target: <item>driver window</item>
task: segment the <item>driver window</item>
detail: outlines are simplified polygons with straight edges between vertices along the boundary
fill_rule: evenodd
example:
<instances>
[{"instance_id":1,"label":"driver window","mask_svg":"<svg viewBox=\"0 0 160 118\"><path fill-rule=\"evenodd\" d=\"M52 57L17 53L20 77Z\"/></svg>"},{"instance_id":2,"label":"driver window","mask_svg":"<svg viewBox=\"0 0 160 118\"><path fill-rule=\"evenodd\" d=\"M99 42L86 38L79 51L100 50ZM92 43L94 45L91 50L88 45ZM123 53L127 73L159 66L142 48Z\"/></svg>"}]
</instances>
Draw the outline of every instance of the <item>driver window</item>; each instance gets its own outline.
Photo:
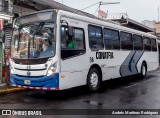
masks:
<instances>
[{"instance_id":1,"label":"driver window","mask_svg":"<svg viewBox=\"0 0 160 118\"><path fill-rule=\"evenodd\" d=\"M85 53L85 41L84 30L81 28L75 28L74 26L73 31L73 33L71 37L69 34L68 27L66 26L61 26L61 55L62 59L66 58L71 57Z\"/></svg>"},{"instance_id":2,"label":"driver window","mask_svg":"<svg viewBox=\"0 0 160 118\"><path fill-rule=\"evenodd\" d=\"M68 30L68 28L66 27L62 27L61 29L62 43L61 42L62 45L61 46L64 50L66 48L71 49L75 49L76 47L76 42L73 37L69 35Z\"/></svg>"},{"instance_id":3,"label":"driver window","mask_svg":"<svg viewBox=\"0 0 160 118\"><path fill-rule=\"evenodd\" d=\"M84 33L83 29L78 28L74 28L73 31L73 36L70 36L68 33L68 28L64 26L62 26L61 29L61 48L64 49L84 49Z\"/></svg>"},{"instance_id":4,"label":"driver window","mask_svg":"<svg viewBox=\"0 0 160 118\"><path fill-rule=\"evenodd\" d=\"M63 49L67 48L67 44L68 32L68 28L63 26L62 28L61 26L61 45L62 49Z\"/></svg>"}]
</instances>

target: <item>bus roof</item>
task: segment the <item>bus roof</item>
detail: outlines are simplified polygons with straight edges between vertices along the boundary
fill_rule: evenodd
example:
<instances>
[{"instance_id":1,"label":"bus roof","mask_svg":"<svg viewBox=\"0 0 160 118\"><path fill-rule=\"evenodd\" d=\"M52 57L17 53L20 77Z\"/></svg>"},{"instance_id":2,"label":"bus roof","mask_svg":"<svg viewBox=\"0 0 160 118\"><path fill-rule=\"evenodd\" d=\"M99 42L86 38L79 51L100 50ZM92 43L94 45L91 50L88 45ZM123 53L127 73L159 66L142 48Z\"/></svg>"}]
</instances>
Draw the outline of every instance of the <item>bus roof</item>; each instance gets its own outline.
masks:
<instances>
[{"instance_id":1,"label":"bus roof","mask_svg":"<svg viewBox=\"0 0 160 118\"><path fill-rule=\"evenodd\" d=\"M17 18L17 19L21 18L32 15L40 13L49 12L53 12L53 11L57 12L58 9L49 9L45 10L37 11L27 14L23 15Z\"/></svg>"},{"instance_id":2,"label":"bus roof","mask_svg":"<svg viewBox=\"0 0 160 118\"><path fill-rule=\"evenodd\" d=\"M62 10L59 10L59 13L62 15L69 17L69 16L75 19L87 22L93 23L94 25L98 24L96 25L102 26L106 26L113 29L121 30L131 33L135 33L140 35L144 35L152 38L156 38L156 36L151 34L147 33L141 31L126 27L120 25L116 23L110 22L109 21L97 18L92 18L80 15L66 11Z\"/></svg>"},{"instance_id":3,"label":"bus roof","mask_svg":"<svg viewBox=\"0 0 160 118\"><path fill-rule=\"evenodd\" d=\"M19 18L18 16L18 19L21 18L32 15L45 12L52 12L54 11L62 15L69 17L69 16L75 19L88 22L89 21L90 23L94 23L96 25L107 26L113 29L121 30L131 33L135 33L140 35L144 35L152 38L156 38L157 37L151 34L147 33L141 31L126 27L120 25L114 22L109 21L107 20L101 19L93 15L89 14L86 14L88 15L78 12L80 10L75 11L75 13L70 13L72 12L62 10L54 9L47 9L49 10L45 10L33 12L29 14L20 16Z\"/></svg>"}]
</instances>

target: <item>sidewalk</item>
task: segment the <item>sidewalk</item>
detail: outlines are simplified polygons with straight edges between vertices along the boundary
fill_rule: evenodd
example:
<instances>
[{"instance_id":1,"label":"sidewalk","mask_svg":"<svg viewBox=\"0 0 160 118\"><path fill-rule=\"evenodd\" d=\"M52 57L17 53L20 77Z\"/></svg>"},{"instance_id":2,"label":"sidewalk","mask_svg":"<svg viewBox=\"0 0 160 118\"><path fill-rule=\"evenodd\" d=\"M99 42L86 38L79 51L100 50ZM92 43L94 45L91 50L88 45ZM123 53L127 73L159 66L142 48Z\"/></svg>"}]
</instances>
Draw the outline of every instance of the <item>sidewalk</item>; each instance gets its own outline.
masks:
<instances>
[{"instance_id":1,"label":"sidewalk","mask_svg":"<svg viewBox=\"0 0 160 118\"><path fill-rule=\"evenodd\" d=\"M21 91L26 89L23 88L18 88L10 86L8 86L5 84L0 84L0 95L5 94L16 92Z\"/></svg>"}]
</instances>

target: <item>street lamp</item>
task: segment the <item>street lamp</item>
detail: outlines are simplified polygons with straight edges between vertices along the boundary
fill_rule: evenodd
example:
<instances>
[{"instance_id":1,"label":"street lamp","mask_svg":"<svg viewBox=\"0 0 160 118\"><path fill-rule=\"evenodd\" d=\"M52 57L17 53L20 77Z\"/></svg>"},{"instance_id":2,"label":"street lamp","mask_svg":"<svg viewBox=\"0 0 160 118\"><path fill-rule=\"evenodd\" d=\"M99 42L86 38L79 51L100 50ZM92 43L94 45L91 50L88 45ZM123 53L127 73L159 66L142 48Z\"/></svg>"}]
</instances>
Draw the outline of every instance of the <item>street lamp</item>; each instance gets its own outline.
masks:
<instances>
[{"instance_id":1,"label":"street lamp","mask_svg":"<svg viewBox=\"0 0 160 118\"><path fill-rule=\"evenodd\" d=\"M158 23L159 21L159 5L157 11L158 9Z\"/></svg>"},{"instance_id":2,"label":"street lamp","mask_svg":"<svg viewBox=\"0 0 160 118\"><path fill-rule=\"evenodd\" d=\"M100 1L99 4L98 8L94 14L94 16L99 9L100 12L100 6L102 5L115 4L120 4L120 2L104 2ZM98 16L99 18L99 13Z\"/></svg>"},{"instance_id":3,"label":"street lamp","mask_svg":"<svg viewBox=\"0 0 160 118\"><path fill-rule=\"evenodd\" d=\"M120 2L100 2L100 5L113 4L120 4Z\"/></svg>"}]
</instances>

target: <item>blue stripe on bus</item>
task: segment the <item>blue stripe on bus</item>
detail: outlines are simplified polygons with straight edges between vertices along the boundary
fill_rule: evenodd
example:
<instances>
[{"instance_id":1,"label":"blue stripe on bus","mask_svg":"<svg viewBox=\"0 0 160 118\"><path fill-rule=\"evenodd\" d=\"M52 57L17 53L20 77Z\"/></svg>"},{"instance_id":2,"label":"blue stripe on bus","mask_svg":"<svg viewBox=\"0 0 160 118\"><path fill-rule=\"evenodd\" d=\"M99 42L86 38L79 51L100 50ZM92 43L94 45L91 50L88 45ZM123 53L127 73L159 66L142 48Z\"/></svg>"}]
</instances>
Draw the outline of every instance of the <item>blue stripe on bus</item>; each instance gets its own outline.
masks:
<instances>
[{"instance_id":1,"label":"blue stripe on bus","mask_svg":"<svg viewBox=\"0 0 160 118\"><path fill-rule=\"evenodd\" d=\"M130 60L128 66L129 71L132 72L133 71L132 66L134 56L136 52L137 51L135 51Z\"/></svg>"},{"instance_id":2,"label":"blue stripe on bus","mask_svg":"<svg viewBox=\"0 0 160 118\"><path fill-rule=\"evenodd\" d=\"M12 75L10 75L11 84L15 84L25 86L26 86L28 85L24 84L24 80L30 80L31 84L29 85L27 86L37 87L55 87L55 88L59 87L59 75L60 74L56 73L50 76L36 77L30 77L32 78L28 77L23 77L15 75L10 74Z\"/></svg>"},{"instance_id":3,"label":"blue stripe on bus","mask_svg":"<svg viewBox=\"0 0 160 118\"><path fill-rule=\"evenodd\" d=\"M131 51L122 64L120 68L120 73L121 77L127 76L130 75L137 74L138 73L137 64L142 56L144 52L145 51Z\"/></svg>"},{"instance_id":4,"label":"blue stripe on bus","mask_svg":"<svg viewBox=\"0 0 160 118\"><path fill-rule=\"evenodd\" d=\"M136 56L137 56L136 59L136 69L138 73L138 70L137 65L139 61L144 53L144 51L137 51Z\"/></svg>"}]
</instances>

